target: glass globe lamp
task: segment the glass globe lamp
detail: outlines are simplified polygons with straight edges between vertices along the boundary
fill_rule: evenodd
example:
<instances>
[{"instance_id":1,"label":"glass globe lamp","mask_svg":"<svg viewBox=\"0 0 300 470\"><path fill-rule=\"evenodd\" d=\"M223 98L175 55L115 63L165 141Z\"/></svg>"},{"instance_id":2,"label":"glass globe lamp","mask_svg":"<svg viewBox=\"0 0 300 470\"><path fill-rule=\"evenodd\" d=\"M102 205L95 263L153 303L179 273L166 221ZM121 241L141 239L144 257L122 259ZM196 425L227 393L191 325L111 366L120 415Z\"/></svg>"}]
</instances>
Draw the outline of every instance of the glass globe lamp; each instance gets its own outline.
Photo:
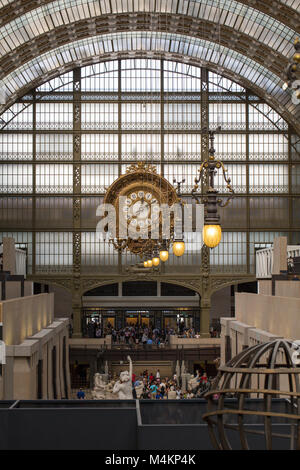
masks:
<instances>
[{"instance_id":1,"label":"glass globe lamp","mask_svg":"<svg viewBox=\"0 0 300 470\"><path fill-rule=\"evenodd\" d=\"M206 246L210 248L214 248L215 247L219 244L221 240L222 234L221 226L219 225L204 225L203 232L203 241Z\"/></svg>"},{"instance_id":2,"label":"glass globe lamp","mask_svg":"<svg viewBox=\"0 0 300 470\"><path fill-rule=\"evenodd\" d=\"M163 262L166 262L167 261L169 256L169 252L166 250L161 250L159 253L160 260Z\"/></svg>"},{"instance_id":3,"label":"glass globe lamp","mask_svg":"<svg viewBox=\"0 0 300 470\"><path fill-rule=\"evenodd\" d=\"M156 254L156 256L152 258L153 267L154 265L155 267L159 265L160 263L160 259Z\"/></svg>"},{"instance_id":4,"label":"glass globe lamp","mask_svg":"<svg viewBox=\"0 0 300 470\"><path fill-rule=\"evenodd\" d=\"M185 245L184 241L180 240L181 241L174 241L173 246L173 252L175 256L179 257L183 255L185 251Z\"/></svg>"}]
</instances>

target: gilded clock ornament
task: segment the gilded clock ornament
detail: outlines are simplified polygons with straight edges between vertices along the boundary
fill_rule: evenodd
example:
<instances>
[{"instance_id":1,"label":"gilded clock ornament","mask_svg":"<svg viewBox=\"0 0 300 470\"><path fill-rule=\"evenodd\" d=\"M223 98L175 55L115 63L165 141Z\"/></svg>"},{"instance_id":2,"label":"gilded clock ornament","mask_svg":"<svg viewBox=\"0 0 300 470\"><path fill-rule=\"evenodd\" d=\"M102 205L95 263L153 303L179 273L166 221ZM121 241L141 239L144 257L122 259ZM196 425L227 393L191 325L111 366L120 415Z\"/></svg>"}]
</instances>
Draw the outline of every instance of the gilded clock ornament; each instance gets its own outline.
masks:
<instances>
[{"instance_id":1,"label":"gilded clock ornament","mask_svg":"<svg viewBox=\"0 0 300 470\"><path fill-rule=\"evenodd\" d=\"M170 240L160 240L162 228L162 215L159 208L163 205L167 205L170 207L174 204L180 202L174 188L165 178L158 174L156 168L152 165L145 162L137 162L136 164L132 164L127 168L126 173L113 182L107 191L104 200L104 204L111 204L115 207L116 213L116 237L109 240L118 251L127 250L134 254L138 254L142 258L145 254L156 253L162 243L167 246L171 243L174 228L174 224L171 216L170 231ZM159 238L152 238L153 234L152 232L155 221L158 226ZM128 234L127 237L123 237L124 232ZM131 236L134 232L135 236Z\"/></svg>"}]
</instances>

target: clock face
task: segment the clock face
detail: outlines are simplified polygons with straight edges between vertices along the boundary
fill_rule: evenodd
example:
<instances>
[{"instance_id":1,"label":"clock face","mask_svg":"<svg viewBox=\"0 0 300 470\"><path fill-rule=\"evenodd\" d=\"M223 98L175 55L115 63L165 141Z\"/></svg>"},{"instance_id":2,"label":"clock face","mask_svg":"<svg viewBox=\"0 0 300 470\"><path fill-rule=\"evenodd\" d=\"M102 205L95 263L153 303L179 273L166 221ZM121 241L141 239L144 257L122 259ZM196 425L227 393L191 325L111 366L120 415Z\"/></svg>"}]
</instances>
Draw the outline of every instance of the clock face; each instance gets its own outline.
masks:
<instances>
[{"instance_id":1,"label":"clock face","mask_svg":"<svg viewBox=\"0 0 300 470\"><path fill-rule=\"evenodd\" d=\"M126 219L128 226L130 224L138 230L146 229L151 226L151 218L154 213L157 213L157 207L154 206L158 203L157 199L153 193L149 191L138 190L128 194L123 208L123 212Z\"/></svg>"}]
</instances>

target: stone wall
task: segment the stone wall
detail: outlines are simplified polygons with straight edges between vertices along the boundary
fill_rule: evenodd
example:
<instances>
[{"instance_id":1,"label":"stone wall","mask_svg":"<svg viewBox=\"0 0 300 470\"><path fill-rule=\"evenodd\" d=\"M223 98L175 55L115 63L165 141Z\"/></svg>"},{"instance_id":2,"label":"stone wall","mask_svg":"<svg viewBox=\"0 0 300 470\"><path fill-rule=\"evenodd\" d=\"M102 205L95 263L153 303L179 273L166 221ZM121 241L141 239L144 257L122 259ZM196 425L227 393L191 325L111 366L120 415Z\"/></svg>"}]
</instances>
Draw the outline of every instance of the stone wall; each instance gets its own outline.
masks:
<instances>
[{"instance_id":1,"label":"stone wall","mask_svg":"<svg viewBox=\"0 0 300 470\"><path fill-rule=\"evenodd\" d=\"M235 315L237 320L264 331L289 339L300 339L300 298L290 297L269 296L260 294L238 293L236 296L236 301L235 305L236 311Z\"/></svg>"}]
</instances>

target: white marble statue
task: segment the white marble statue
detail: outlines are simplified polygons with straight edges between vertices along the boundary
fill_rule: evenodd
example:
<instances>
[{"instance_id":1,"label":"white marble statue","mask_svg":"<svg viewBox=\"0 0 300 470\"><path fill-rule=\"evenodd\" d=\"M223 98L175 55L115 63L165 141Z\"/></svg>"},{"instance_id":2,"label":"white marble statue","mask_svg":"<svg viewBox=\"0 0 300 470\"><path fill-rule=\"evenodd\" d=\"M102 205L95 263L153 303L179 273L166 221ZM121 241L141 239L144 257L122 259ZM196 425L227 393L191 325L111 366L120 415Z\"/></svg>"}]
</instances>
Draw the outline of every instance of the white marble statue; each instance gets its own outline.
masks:
<instances>
[{"instance_id":1,"label":"white marble statue","mask_svg":"<svg viewBox=\"0 0 300 470\"><path fill-rule=\"evenodd\" d=\"M171 386L169 391L168 394L168 399L176 399L176 389L175 391L174 386Z\"/></svg>"},{"instance_id":2,"label":"white marble statue","mask_svg":"<svg viewBox=\"0 0 300 470\"><path fill-rule=\"evenodd\" d=\"M113 393L117 393L119 399L133 399L132 388L132 361L129 355L127 358L129 362L129 371L122 371L120 374L120 378L115 384L113 389Z\"/></svg>"},{"instance_id":3,"label":"white marble statue","mask_svg":"<svg viewBox=\"0 0 300 470\"><path fill-rule=\"evenodd\" d=\"M180 367L179 360L177 360L175 369L176 377L176 381L177 385L179 385L180 371Z\"/></svg>"},{"instance_id":4,"label":"white marble statue","mask_svg":"<svg viewBox=\"0 0 300 470\"><path fill-rule=\"evenodd\" d=\"M199 386L200 382L199 381L199 375L198 370L196 375L191 377L189 381L188 379L188 390L191 391L192 391Z\"/></svg>"},{"instance_id":5,"label":"white marble statue","mask_svg":"<svg viewBox=\"0 0 300 470\"><path fill-rule=\"evenodd\" d=\"M141 384L135 387L136 394L138 399L141 397L143 391L144 385L142 381Z\"/></svg>"},{"instance_id":6,"label":"white marble statue","mask_svg":"<svg viewBox=\"0 0 300 470\"><path fill-rule=\"evenodd\" d=\"M94 376L94 388L92 392L92 395L93 399L99 399L97 400L105 399L106 397L106 390L107 386L103 380L103 378L101 374L100 373L96 373Z\"/></svg>"},{"instance_id":7,"label":"white marble statue","mask_svg":"<svg viewBox=\"0 0 300 470\"><path fill-rule=\"evenodd\" d=\"M107 384L105 394L106 399L115 399L115 396L113 394L113 390L115 383L114 379Z\"/></svg>"}]
</instances>

